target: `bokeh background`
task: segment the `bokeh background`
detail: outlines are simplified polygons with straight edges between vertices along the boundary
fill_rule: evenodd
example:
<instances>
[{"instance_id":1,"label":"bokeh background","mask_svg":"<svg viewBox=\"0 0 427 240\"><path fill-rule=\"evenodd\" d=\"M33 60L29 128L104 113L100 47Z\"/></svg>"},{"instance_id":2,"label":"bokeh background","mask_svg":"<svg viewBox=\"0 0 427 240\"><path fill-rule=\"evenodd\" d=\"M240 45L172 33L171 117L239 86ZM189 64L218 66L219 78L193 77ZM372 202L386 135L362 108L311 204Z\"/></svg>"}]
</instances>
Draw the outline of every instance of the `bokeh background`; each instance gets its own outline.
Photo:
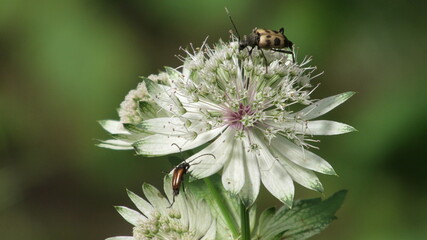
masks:
<instances>
[{"instance_id":1,"label":"bokeh background","mask_svg":"<svg viewBox=\"0 0 427 240\"><path fill-rule=\"evenodd\" d=\"M333 165L340 177L320 176L326 190L325 198L340 189L350 189L343 207L338 212L339 219L314 239L378 240L427 239L426 148L427 112L426 25L426 1L382 0L231 1L163 0L154 1L130 0L122 1L72 0L10 1L0 0L0 239L27 239L38 240L61 239L103 239L110 236L131 234L131 226L114 211L113 205L132 205L126 196L125 187L141 194L141 183L148 182L158 187L162 186L163 171L168 171L173 167L164 159L145 159L129 151L115 151L94 147L95 139L108 138L96 121L102 119L118 119L116 109L128 91L136 87L140 75L147 76L169 66L176 67L181 63L173 56L182 53L178 48L192 43L198 47L209 34L209 43L228 38L231 25L224 11L224 5L230 9L241 34L250 32L254 26L276 29L284 26L287 35L296 45L300 59L307 54L313 56L313 62L324 74L317 79L321 84L313 97L320 98L351 90L358 92L354 97L325 117L354 125L359 132L321 139L319 154ZM280 203L263 190L259 209ZM317 193L297 186L296 198L323 197Z\"/></svg>"}]
</instances>

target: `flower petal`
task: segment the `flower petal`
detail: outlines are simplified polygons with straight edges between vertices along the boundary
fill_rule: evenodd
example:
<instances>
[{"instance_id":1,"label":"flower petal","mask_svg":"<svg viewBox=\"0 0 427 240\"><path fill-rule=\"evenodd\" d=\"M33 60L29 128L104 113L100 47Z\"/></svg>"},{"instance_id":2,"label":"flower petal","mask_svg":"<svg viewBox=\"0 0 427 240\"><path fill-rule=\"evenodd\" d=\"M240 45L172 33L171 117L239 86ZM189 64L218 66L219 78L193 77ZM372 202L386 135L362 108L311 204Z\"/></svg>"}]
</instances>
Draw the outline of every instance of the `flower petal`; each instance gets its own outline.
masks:
<instances>
[{"instance_id":1,"label":"flower petal","mask_svg":"<svg viewBox=\"0 0 427 240\"><path fill-rule=\"evenodd\" d=\"M117 236L115 237L111 237L104 240L136 240L132 237L128 236Z\"/></svg>"},{"instance_id":2,"label":"flower petal","mask_svg":"<svg viewBox=\"0 0 427 240\"><path fill-rule=\"evenodd\" d=\"M174 204L172 208L176 209L180 212L181 216L180 221L183 226L185 226L185 228L189 229L191 220L195 220L192 217L192 210L193 206L189 203L190 199L192 199L191 193L184 193L187 195L181 194L177 196L176 197L176 203Z\"/></svg>"},{"instance_id":3,"label":"flower petal","mask_svg":"<svg viewBox=\"0 0 427 240\"><path fill-rule=\"evenodd\" d=\"M307 107L296 113L294 115L302 119L309 120L325 114L341 104L347 100L356 93L354 92L348 92L340 94L334 96L328 97L320 100Z\"/></svg>"},{"instance_id":4,"label":"flower petal","mask_svg":"<svg viewBox=\"0 0 427 240\"><path fill-rule=\"evenodd\" d=\"M196 154L195 154L187 159L186 162L191 163L194 159L197 163L191 165L189 171L193 177L199 179L207 177L219 171L223 166L225 162L228 158L233 147L234 136L235 130L228 128L213 142L208 146ZM208 155L202 156L203 154L211 154L215 156ZM198 156L202 157L196 159L194 158Z\"/></svg>"},{"instance_id":5,"label":"flower petal","mask_svg":"<svg viewBox=\"0 0 427 240\"><path fill-rule=\"evenodd\" d=\"M129 150L133 149L133 148L130 143L120 140L112 139L108 139L110 140L100 140L100 143L96 144L96 146L104 148L107 148L117 150Z\"/></svg>"},{"instance_id":6,"label":"flower petal","mask_svg":"<svg viewBox=\"0 0 427 240\"><path fill-rule=\"evenodd\" d=\"M202 240L212 240L216 238L216 221L212 221L212 222L205 234L201 239Z\"/></svg>"},{"instance_id":7,"label":"flower petal","mask_svg":"<svg viewBox=\"0 0 427 240\"><path fill-rule=\"evenodd\" d=\"M294 181L300 184L305 187L319 192L323 192L323 187L319 179L318 178L312 171L299 166L288 159L277 151L274 151L275 155L279 155L278 156L282 165L290 175Z\"/></svg>"},{"instance_id":8,"label":"flower petal","mask_svg":"<svg viewBox=\"0 0 427 240\"><path fill-rule=\"evenodd\" d=\"M242 198L242 200L246 207L250 207L254 203L257 198L259 192L260 184L260 172L258 162L255 153L245 149L244 152L244 159L245 163L243 166L245 173L245 178L244 185L238 195ZM245 141L245 146L249 146L249 141Z\"/></svg>"},{"instance_id":9,"label":"flower petal","mask_svg":"<svg viewBox=\"0 0 427 240\"><path fill-rule=\"evenodd\" d=\"M163 183L163 187L166 197L168 198L170 203L172 203L173 199L172 179L172 175L170 174L166 174L168 175L165 175ZM171 174L174 170L176 169L172 169Z\"/></svg>"},{"instance_id":10,"label":"flower petal","mask_svg":"<svg viewBox=\"0 0 427 240\"><path fill-rule=\"evenodd\" d=\"M186 205L187 203L188 221L188 227L189 231L193 231L196 232L200 229L198 229L199 225L197 224L201 224L201 226L205 224L204 221L205 218L207 213L203 211L203 208L199 209L199 205L197 204L201 202L201 201L196 200L192 194L188 191L189 194L186 193L186 197L185 201L183 196L183 203L184 201ZM198 218L197 219L193 216L198 216L196 215L200 214Z\"/></svg>"},{"instance_id":11,"label":"flower petal","mask_svg":"<svg viewBox=\"0 0 427 240\"><path fill-rule=\"evenodd\" d=\"M148 119L155 118L167 115L165 111L160 111L162 110L158 105L153 102L143 101L139 101L138 107L139 105L139 111L138 111L142 119Z\"/></svg>"},{"instance_id":12,"label":"flower petal","mask_svg":"<svg viewBox=\"0 0 427 240\"><path fill-rule=\"evenodd\" d=\"M150 204L145 200L131 191L127 189L127 192L129 197L135 205L141 212L143 214L146 216L149 216L150 212L152 212L154 209L152 205Z\"/></svg>"},{"instance_id":13,"label":"flower petal","mask_svg":"<svg viewBox=\"0 0 427 240\"><path fill-rule=\"evenodd\" d=\"M144 138L138 141L133 144L137 154L141 155L156 156L160 156L179 152L180 150L183 151L195 148L211 140L220 134L226 126L223 126L218 128L205 132L199 134L193 139L188 139L178 136L169 136L158 134L151 135ZM177 144L180 148L176 147Z\"/></svg>"},{"instance_id":14,"label":"flower petal","mask_svg":"<svg viewBox=\"0 0 427 240\"><path fill-rule=\"evenodd\" d=\"M129 134L129 131L127 130L126 129L120 121L112 120L102 120L97 122L108 132L112 134Z\"/></svg>"},{"instance_id":15,"label":"flower petal","mask_svg":"<svg viewBox=\"0 0 427 240\"><path fill-rule=\"evenodd\" d=\"M169 205L167 209L171 208L179 211L181 215L180 220L180 221L185 227L189 227L192 214L190 210L194 207L188 202L193 200L193 198L190 192L186 191L185 192L184 186L185 187L183 183L181 189L183 193L175 196L176 197L173 196L172 181L172 176L167 174L164 178L164 191L170 203L168 204L172 204L175 197L175 202L173 205Z\"/></svg>"},{"instance_id":16,"label":"flower petal","mask_svg":"<svg viewBox=\"0 0 427 240\"><path fill-rule=\"evenodd\" d=\"M293 162L302 167L318 172L329 175L336 175L335 171L329 163L320 157L313 153L307 150L303 149L303 147L298 146L282 136L278 136L272 140L271 143L275 150Z\"/></svg>"},{"instance_id":17,"label":"flower petal","mask_svg":"<svg viewBox=\"0 0 427 240\"><path fill-rule=\"evenodd\" d=\"M199 216L197 220L195 218L191 218L190 225L190 230L196 232L198 237L197 239L198 239L202 236L208 231L212 224L213 220L211 214L210 209L205 201L196 200L195 201L194 196L190 203L193 205L191 209L192 209L191 216Z\"/></svg>"},{"instance_id":18,"label":"flower petal","mask_svg":"<svg viewBox=\"0 0 427 240\"><path fill-rule=\"evenodd\" d=\"M137 125L139 126L138 127L145 132L149 133L158 134L163 134L171 136L175 136L184 135L188 134L188 130L185 126L185 122L181 121L179 118L171 117L170 118L164 117L166 118L155 118L146 120Z\"/></svg>"},{"instance_id":19,"label":"flower petal","mask_svg":"<svg viewBox=\"0 0 427 240\"><path fill-rule=\"evenodd\" d=\"M264 185L271 193L273 195L289 207L292 207L293 200L294 194L294 185L292 179L284 167L280 164L279 160L274 157L268 148L265 144L260 133L256 134L251 134L253 142L259 146L259 155L257 156L260 167L261 179Z\"/></svg>"},{"instance_id":20,"label":"flower petal","mask_svg":"<svg viewBox=\"0 0 427 240\"><path fill-rule=\"evenodd\" d=\"M268 190L273 195L289 207L292 207L293 200L294 194L294 185L292 179L288 173L278 161L275 158L274 161L270 167L270 170L261 170L261 179L264 185ZM265 157L264 155L260 157Z\"/></svg>"},{"instance_id":21,"label":"flower petal","mask_svg":"<svg viewBox=\"0 0 427 240\"><path fill-rule=\"evenodd\" d=\"M244 153L243 141L239 140L234 140L233 147L229 158L225 164L224 169L222 175L222 181L224 188L234 194L237 194L242 188L244 184L245 180L245 174L243 164L244 166L243 158L245 154Z\"/></svg>"},{"instance_id":22,"label":"flower petal","mask_svg":"<svg viewBox=\"0 0 427 240\"><path fill-rule=\"evenodd\" d=\"M146 219L146 217L140 213L136 211L126 207L122 206L117 206L115 207L119 214L128 222L135 226Z\"/></svg>"},{"instance_id":23,"label":"flower petal","mask_svg":"<svg viewBox=\"0 0 427 240\"><path fill-rule=\"evenodd\" d=\"M185 144L191 141L191 140L180 137L172 136L168 136L159 134L155 134L146 137L138 141L133 144L135 150L138 155L153 156L161 156L179 152L181 150L177 146L181 147Z\"/></svg>"},{"instance_id":24,"label":"flower petal","mask_svg":"<svg viewBox=\"0 0 427 240\"><path fill-rule=\"evenodd\" d=\"M346 124L333 121L323 120L318 120L314 121L310 121L303 123L296 122L292 123L285 123L283 127L288 128L295 129L297 133L308 135L333 135L344 134L350 132L356 131L356 129L351 126Z\"/></svg>"},{"instance_id":25,"label":"flower petal","mask_svg":"<svg viewBox=\"0 0 427 240\"><path fill-rule=\"evenodd\" d=\"M147 78L143 79L146 85L147 90L151 97L156 103L158 105L165 110L175 115L179 116L185 113L186 111L181 102L177 97L175 94L175 90L168 86L156 83Z\"/></svg>"},{"instance_id":26,"label":"flower petal","mask_svg":"<svg viewBox=\"0 0 427 240\"><path fill-rule=\"evenodd\" d=\"M142 187L145 196L150 203L156 210L162 212L163 214L167 214L164 212L170 205L170 204L168 200L153 186L149 184L144 183Z\"/></svg>"}]
</instances>

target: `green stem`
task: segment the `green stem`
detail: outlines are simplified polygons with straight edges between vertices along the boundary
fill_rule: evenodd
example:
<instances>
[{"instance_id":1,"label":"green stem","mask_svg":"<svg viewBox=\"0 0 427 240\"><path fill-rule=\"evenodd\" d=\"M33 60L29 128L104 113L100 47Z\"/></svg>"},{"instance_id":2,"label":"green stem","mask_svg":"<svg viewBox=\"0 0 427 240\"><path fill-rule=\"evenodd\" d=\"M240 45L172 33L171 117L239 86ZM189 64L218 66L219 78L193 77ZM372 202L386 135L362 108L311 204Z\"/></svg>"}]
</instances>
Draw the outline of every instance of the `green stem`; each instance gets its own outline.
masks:
<instances>
[{"instance_id":1,"label":"green stem","mask_svg":"<svg viewBox=\"0 0 427 240\"><path fill-rule=\"evenodd\" d=\"M237 225L234 220L229 209L226 205L225 201L212 182L209 178L204 178L204 181L211 193L215 202L216 202L219 208L221 213L225 220L227 225L231 231L235 239L238 238L239 234Z\"/></svg>"},{"instance_id":2,"label":"green stem","mask_svg":"<svg viewBox=\"0 0 427 240\"><path fill-rule=\"evenodd\" d=\"M241 222L242 240L250 240L250 228L249 213L249 209L247 208L246 207L242 201L240 203Z\"/></svg>"}]
</instances>

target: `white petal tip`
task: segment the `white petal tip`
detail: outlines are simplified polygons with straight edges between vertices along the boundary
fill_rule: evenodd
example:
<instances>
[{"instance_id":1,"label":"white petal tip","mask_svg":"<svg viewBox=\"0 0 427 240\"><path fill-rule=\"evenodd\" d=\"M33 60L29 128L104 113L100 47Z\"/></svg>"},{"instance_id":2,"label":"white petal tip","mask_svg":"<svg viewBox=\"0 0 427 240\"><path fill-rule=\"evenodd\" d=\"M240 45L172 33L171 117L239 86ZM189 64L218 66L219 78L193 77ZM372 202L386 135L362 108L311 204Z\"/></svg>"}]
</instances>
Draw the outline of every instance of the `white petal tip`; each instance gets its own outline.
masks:
<instances>
[{"instance_id":1,"label":"white petal tip","mask_svg":"<svg viewBox=\"0 0 427 240\"><path fill-rule=\"evenodd\" d=\"M310 185L310 189L312 189L320 193L323 193L324 191L324 189L321 183L319 182L321 181L316 181L311 187Z\"/></svg>"},{"instance_id":2,"label":"white petal tip","mask_svg":"<svg viewBox=\"0 0 427 240\"><path fill-rule=\"evenodd\" d=\"M126 189L126 190L128 197L133 198L131 197L136 196L136 194L128 189Z\"/></svg>"},{"instance_id":3,"label":"white petal tip","mask_svg":"<svg viewBox=\"0 0 427 240\"><path fill-rule=\"evenodd\" d=\"M144 193L145 196L150 195L151 195L154 187L149 184L145 183L142 184L142 189Z\"/></svg>"},{"instance_id":4,"label":"white petal tip","mask_svg":"<svg viewBox=\"0 0 427 240\"><path fill-rule=\"evenodd\" d=\"M142 185L142 189L145 190L151 189L152 186L151 185L147 183L143 183Z\"/></svg>"},{"instance_id":5,"label":"white petal tip","mask_svg":"<svg viewBox=\"0 0 427 240\"><path fill-rule=\"evenodd\" d=\"M337 100L339 99L340 101L344 102L348 100L350 98L355 94L357 93L353 91L348 91L350 92L346 92L338 95L340 97Z\"/></svg>"},{"instance_id":6,"label":"white petal tip","mask_svg":"<svg viewBox=\"0 0 427 240\"><path fill-rule=\"evenodd\" d=\"M348 92L343 93L343 97L344 95L347 99L351 97L355 94L357 93L353 91L350 91Z\"/></svg>"},{"instance_id":7,"label":"white petal tip","mask_svg":"<svg viewBox=\"0 0 427 240\"><path fill-rule=\"evenodd\" d=\"M292 195L288 195L290 196L285 196L284 198L280 199L279 200L285 204L285 205L291 209L293 205L293 200L294 196Z\"/></svg>"},{"instance_id":8,"label":"white petal tip","mask_svg":"<svg viewBox=\"0 0 427 240\"><path fill-rule=\"evenodd\" d=\"M107 141L97 140L101 142L94 145L101 148L103 148L117 150L132 150L133 148L132 146L121 143L116 144L114 141L117 141L115 140L112 141L106 140Z\"/></svg>"},{"instance_id":9,"label":"white petal tip","mask_svg":"<svg viewBox=\"0 0 427 240\"><path fill-rule=\"evenodd\" d=\"M350 132L355 132L359 131L355 128L351 126L347 125L343 130L344 131L347 133Z\"/></svg>"},{"instance_id":10,"label":"white petal tip","mask_svg":"<svg viewBox=\"0 0 427 240\"><path fill-rule=\"evenodd\" d=\"M325 169L324 169L321 171L320 172L326 175L333 175L338 176L334 169L332 168L327 168Z\"/></svg>"},{"instance_id":11,"label":"white petal tip","mask_svg":"<svg viewBox=\"0 0 427 240\"><path fill-rule=\"evenodd\" d=\"M243 203L246 207L247 209L251 207L254 203L256 199L248 198L240 196L240 198Z\"/></svg>"}]
</instances>

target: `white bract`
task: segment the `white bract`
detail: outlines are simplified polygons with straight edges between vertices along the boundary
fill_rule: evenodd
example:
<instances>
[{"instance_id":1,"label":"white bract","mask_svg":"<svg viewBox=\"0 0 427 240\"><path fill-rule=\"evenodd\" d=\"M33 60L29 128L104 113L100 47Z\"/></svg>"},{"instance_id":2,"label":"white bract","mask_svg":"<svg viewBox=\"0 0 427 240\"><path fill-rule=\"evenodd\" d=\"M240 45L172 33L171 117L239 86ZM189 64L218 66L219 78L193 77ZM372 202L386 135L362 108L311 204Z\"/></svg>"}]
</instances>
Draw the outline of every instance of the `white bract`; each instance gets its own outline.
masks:
<instances>
[{"instance_id":1,"label":"white bract","mask_svg":"<svg viewBox=\"0 0 427 240\"><path fill-rule=\"evenodd\" d=\"M172 192L170 185L170 181L165 181L165 190L169 198L165 198L156 188L148 184L143 184L143 190L147 201L128 190L129 197L133 202L140 212L121 206L116 208L117 210L124 219L133 225L133 236L120 236L108 238L107 240L193 240L197 239L202 240L214 240L216 236L216 222L212 216L208 205L203 201L197 200L188 192L184 198L180 194L176 199L175 203L171 208Z\"/></svg>"},{"instance_id":2,"label":"white bract","mask_svg":"<svg viewBox=\"0 0 427 240\"><path fill-rule=\"evenodd\" d=\"M276 197L288 206L292 205L294 193L294 181L312 190L323 191L323 187L314 172L332 175L336 174L329 163L307 149L313 147L310 143L316 141L312 137L316 135L334 135L355 131L351 126L338 122L323 120L312 120L335 108L352 96L353 91L318 100L311 99L310 95L315 88L311 83L314 67L307 66L311 59L306 59L300 64L292 62L290 56L286 54L263 50L268 61L267 67L261 52L255 49L249 57L247 50L239 51L237 42L225 43L220 41L215 47L202 46L201 50L186 51L187 56L182 57L183 65L177 69L168 68L157 76L151 76L143 79L137 90L132 91L121 106L121 121L101 120L101 125L115 138L101 142L98 146L116 149L135 149L138 154L148 156L162 156L203 146L202 150L185 160L191 165L189 172L194 178L205 178L222 170L222 181L225 189L239 196L248 207L256 200L261 182ZM204 154L213 154L215 158L210 155L205 155L192 162L193 159Z\"/></svg>"}]
</instances>

